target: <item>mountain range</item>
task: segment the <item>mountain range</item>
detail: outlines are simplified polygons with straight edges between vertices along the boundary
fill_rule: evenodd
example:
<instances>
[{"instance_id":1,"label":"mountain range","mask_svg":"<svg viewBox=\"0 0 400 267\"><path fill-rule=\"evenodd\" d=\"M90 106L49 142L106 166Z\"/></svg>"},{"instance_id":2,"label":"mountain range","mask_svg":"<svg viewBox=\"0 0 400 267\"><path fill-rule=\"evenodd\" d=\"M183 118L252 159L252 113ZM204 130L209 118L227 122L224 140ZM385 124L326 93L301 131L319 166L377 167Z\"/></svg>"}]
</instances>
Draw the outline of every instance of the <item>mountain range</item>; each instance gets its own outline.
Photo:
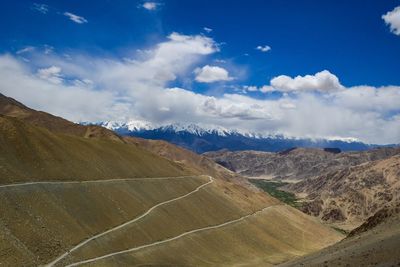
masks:
<instances>
[{"instance_id":1,"label":"mountain range","mask_svg":"<svg viewBox=\"0 0 400 267\"><path fill-rule=\"evenodd\" d=\"M244 176L254 178L261 178L292 182L296 182L321 175L328 172L332 172L353 166L359 165L364 163L388 158L395 155L400 154L400 147L384 147L361 151L340 152L335 150L312 148L293 148L288 150L277 152L247 151L233 151L223 150L204 153L205 156L233 171Z\"/></svg>"},{"instance_id":2,"label":"mountain range","mask_svg":"<svg viewBox=\"0 0 400 267\"><path fill-rule=\"evenodd\" d=\"M387 147L355 152L343 152L337 148L291 148L280 152L236 151L225 150L198 154L162 140L151 140L121 135L98 125L80 125L50 114L31 109L13 99L0 94L0 243L0 265L9 266L131 266L271 266L281 264L285 266L394 265L398 263L400 204L399 191L400 149ZM276 183L287 182L281 190L295 194L301 204L297 209L278 200L250 183L254 179Z\"/></svg>"},{"instance_id":3,"label":"mountain range","mask_svg":"<svg viewBox=\"0 0 400 267\"><path fill-rule=\"evenodd\" d=\"M285 184L281 189L296 194L300 202L300 209L306 213L318 217L322 222L334 225L342 229L351 230L358 226L382 207L391 203L400 204L399 192L400 174L400 148L392 147L371 149L366 151L333 153L329 150L310 148L298 148L276 153L270 152L248 151L239 151L233 152L225 150L204 153L204 155L229 169L254 180L263 180Z\"/></svg>"},{"instance_id":4,"label":"mountain range","mask_svg":"<svg viewBox=\"0 0 400 267\"><path fill-rule=\"evenodd\" d=\"M113 266L224 266L242 265L253 266L271 266L328 246L342 239L343 235L300 211L285 204L252 186L241 176L218 165L207 158L163 141L154 141L122 136L100 126L82 126L50 114L31 109L13 99L0 95L0 209L0 266L76 266L80 265Z\"/></svg>"},{"instance_id":5,"label":"mountain range","mask_svg":"<svg viewBox=\"0 0 400 267\"><path fill-rule=\"evenodd\" d=\"M354 138L341 138L337 137L327 138L302 138L287 136L280 134L270 134L228 129L218 126L208 125L175 123L159 125L139 120L133 120L126 122L115 122L111 121L94 123L82 122L83 125L98 125L114 131L119 134L125 136L141 137L147 139L163 140L193 151L197 153L201 153L223 149L227 149L232 151L245 150L252 150L276 152L296 147L333 148L338 148L343 151L361 151L376 147L377 145L364 143Z\"/></svg>"}]
</instances>

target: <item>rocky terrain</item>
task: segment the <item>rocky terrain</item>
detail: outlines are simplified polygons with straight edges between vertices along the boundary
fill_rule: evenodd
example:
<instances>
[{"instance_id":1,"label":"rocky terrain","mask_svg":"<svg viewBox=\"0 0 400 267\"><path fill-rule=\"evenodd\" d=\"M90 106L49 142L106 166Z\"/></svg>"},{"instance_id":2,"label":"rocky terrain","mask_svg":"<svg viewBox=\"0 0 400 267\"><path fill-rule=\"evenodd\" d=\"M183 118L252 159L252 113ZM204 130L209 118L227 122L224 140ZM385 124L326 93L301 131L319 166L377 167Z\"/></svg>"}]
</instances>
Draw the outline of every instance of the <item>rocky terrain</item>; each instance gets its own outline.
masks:
<instances>
[{"instance_id":1,"label":"rocky terrain","mask_svg":"<svg viewBox=\"0 0 400 267\"><path fill-rule=\"evenodd\" d=\"M389 148L380 148L357 152L346 152L338 153L334 150L329 150L310 148L295 148L279 152L241 151L235 151L235 152L224 150L213 152L207 152L204 155L225 167L237 173L248 177L295 181L299 181L304 179L318 176L324 173L340 170L346 167L359 165L359 164L375 160L384 159L396 154L400 154L400 148Z\"/></svg>"},{"instance_id":2,"label":"rocky terrain","mask_svg":"<svg viewBox=\"0 0 400 267\"><path fill-rule=\"evenodd\" d=\"M278 266L325 266L329 267L334 266L400 266L400 260L399 252L400 242L400 205L391 203L387 205L378 211L364 223L349 234L347 238L338 243L314 253L283 264Z\"/></svg>"},{"instance_id":3,"label":"rocky terrain","mask_svg":"<svg viewBox=\"0 0 400 267\"><path fill-rule=\"evenodd\" d=\"M343 228L347 229L351 229L361 224L369 217L386 205L396 204L400 202L400 155L396 155L385 159L368 162L355 166L347 167L341 170L328 172L320 176L314 178L310 178L294 184L287 185L285 189L305 197L302 210L311 215L319 217L322 221L339 225Z\"/></svg>"}]
</instances>

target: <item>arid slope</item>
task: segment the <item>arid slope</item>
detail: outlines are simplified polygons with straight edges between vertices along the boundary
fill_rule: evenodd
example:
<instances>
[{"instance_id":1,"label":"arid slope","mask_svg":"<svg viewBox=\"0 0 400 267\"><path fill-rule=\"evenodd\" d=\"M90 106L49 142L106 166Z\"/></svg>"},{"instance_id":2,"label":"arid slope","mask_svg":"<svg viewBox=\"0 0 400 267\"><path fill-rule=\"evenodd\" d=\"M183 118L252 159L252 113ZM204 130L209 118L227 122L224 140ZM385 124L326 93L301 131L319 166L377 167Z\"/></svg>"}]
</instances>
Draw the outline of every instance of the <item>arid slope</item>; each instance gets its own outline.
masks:
<instances>
[{"instance_id":1,"label":"arid slope","mask_svg":"<svg viewBox=\"0 0 400 267\"><path fill-rule=\"evenodd\" d=\"M244 176L296 181L321 175L324 173L339 170L348 167L358 165L365 162L387 158L396 154L400 154L400 148L382 148L359 152L345 152L336 154L319 149L307 148L295 148L290 150L275 153L254 151L239 151L233 152L224 150L215 152L207 152L204 155L227 168L236 172Z\"/></svg>"},{"instance_id":2,"label":"arid slope","mask_svg":"<svg viewBox=\"0 0 400 267\"><path fill-rule=\"evenodd\" d=\"M16 118L35 126L39 126L47 129L53 132L58 133L80 136L80 137L93 138L110 139L116 141L122 142L121 137L109 130L98 126L83 126L45 112L34 110L13 99L3 95L0 92L0 115L4 115Z\"/></svg>"},{"instance_id":3,"label":"arid slope","mask_svg":"<svg viewBox=\"0 0 400 267\"><path fill-rule=\"evenodd\" d=\"M151 152L168 159L186 166L201 173L206 173L214 177L219 178L232 182L243 185L248 188L252 190L258 191L256 187L255 187L250 183L245 178L238 174L216 163L212 160L202 155L199 155L191 151L164 141L160 140L153 140L138 138L124 137L124 141L135 144Z\"/></svg>"},{"instance_id":4,"label":"arid slope","mask_svg":"<svg viewBox=\"0 0 400 267\"><path fill-rule=\"evenodd\" d=\"M293 266L347 266L399 266L400 262L399 248L400 246L400 206L392 205L388 205L372 216L362 225L356 229L344 240L336 244L322 250L286 263L281 265L282 267Z\"/></svg>"},{"instance_id":5,"label":"arid slope","mask_svg":"<svg viewBox=\"0 0 400 267\"><path fill-rule=\"evenodd\" d=\"M286 189L301 195L306 198L302 209L307 213L318 217L322 220L329 223L334 223L346 229L353 229L361 224L378 210L388 204L395 204L400 202L400 155L398 155L382 160L374 161L332 172L294 184L288 185Z\"/></svg>"},{"instance_id":6,"label":"arid slope","mask_svg":"<svg viewBox=\"0 0 400 267\"><path fill-rule=\"evenodd\" d=\"M28 181L53 180L88 180L118 178L135 177L178 176L188 174L198 174L194 171L190 170L181 164L175 163L151 153L137 146L107 139L89 138L84 138L71 135L55 133L43 128L24 123L18 119L0 115L0 184Z\"/></svg>"}]
</instances>

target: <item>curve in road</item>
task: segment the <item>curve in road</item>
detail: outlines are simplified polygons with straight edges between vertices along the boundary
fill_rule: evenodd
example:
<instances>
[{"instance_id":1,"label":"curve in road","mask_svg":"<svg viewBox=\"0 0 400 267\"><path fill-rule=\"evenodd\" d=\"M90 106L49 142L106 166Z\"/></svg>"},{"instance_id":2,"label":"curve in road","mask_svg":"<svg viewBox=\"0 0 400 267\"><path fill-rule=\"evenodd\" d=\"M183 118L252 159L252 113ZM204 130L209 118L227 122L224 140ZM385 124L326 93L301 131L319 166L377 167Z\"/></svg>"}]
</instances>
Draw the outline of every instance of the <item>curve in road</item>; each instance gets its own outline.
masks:
<instances>
[{"instance_id":1,"label":"curve in road","mask_svg":"<svg viewBox=\"0 0 400 267\"><path fill-rule=\"evenodd\" d=\"M184 237L188 235L200 232L214 229L223 227L243 220L251 216L257 215L257 214L269 209L275 206L280 206L278 205L274 205L262 209L251 214L246 215L237 219L226 222L218 225L210 226L193 230L186 232L183 233L177 236L160 241L155 242L150 244L144 245L137 247L112 253L97 257L78 262L67 265L66 267L71 267L78 266L84 264L93 262L118 255L132 252L140 250L146 248L159 245L162 244Z\"/></svg>"},{"instance_id":2,"label":"curve in road","mask_svg":"<svg viewBox=\"0 0 400 267\"><path fill-rule=\"evenodd\" d=\"M118 230L143 218L153 211L155 209L159 207L167 204L181 199L189 196L197 192L202 188L214 182L214 179L210 176L206 176L210 179L209 180L208 182L199 186L194 190L184 195L165 201L158 204L154 206L149 209L144 213L138 217L135 218L122 224L108 230L104 232L100 233L85 240L75 246L68 251L63 254L50 263L45 266L49 267L52 267L67 256L72 252L76 250L99 237L103 236L114 231ZM156 178L152 178L150 179L154 179Z\"/></svg>"}]
</instances>

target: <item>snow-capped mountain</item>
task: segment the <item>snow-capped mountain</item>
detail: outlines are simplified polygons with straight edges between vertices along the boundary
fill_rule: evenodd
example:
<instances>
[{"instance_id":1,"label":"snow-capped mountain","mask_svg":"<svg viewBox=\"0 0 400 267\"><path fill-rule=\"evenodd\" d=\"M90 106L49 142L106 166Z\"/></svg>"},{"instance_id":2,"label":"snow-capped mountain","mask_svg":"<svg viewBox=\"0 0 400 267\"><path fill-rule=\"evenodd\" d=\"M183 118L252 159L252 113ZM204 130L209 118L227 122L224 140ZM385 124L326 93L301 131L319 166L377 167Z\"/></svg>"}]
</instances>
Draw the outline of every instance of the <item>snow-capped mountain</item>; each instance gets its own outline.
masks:
<instances>
[{"instance_id":1,"label":"snow-capped mountain","mask_svg":"<svg viewBox=\"0 0 400 267\"><path fill-rule=\"evenodd\" d=\"M123 131L136 132L154 130L158 129L158 130L174 132L185 132L193 134L200 136L207 134L216 134L222 136L230 135L231 134L239 132L236 130L229 130L225 128L220 126L208 125L176 123L166 124L153 124L149 122L138 120L131 120L127 122L119 122L111 121L95 123L109 129L119 132Z\"/></svg>"},{"instance_id":2,"label":"snow-capped mountain","mask_svg":"<svg viewBox=\"0 0 400 267\"><path fill-rule=\"evenodd\" d=\"M364 150L376 146L365 144L354 138L341 138L337 137L321 138L301 138L288 136L281 134L273 134L257 133L240 130L227 129L220 126L197 124L186 124L180 123L162 124L155 124L140 120L131 120L126 122L121 122L111 121L95 123L123 135L152 139L164 140L186 148L196 152L201 153L223 149L236 150L279 151L295 147L317 147L321 148L332 147L338 148L344 151L355 150Z\"/></svg>"}]
</instances>

